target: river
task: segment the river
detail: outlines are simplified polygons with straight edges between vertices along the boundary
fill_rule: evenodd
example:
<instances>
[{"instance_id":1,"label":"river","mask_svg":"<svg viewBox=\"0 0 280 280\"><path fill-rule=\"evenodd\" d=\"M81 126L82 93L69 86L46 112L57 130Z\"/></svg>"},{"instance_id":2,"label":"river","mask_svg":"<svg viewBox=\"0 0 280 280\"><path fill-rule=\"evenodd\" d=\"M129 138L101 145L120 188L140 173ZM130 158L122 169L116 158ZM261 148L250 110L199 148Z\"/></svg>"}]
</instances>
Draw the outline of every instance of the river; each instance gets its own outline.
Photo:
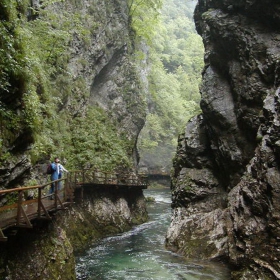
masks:
<instances>
[{"instance_id":1,"label":"river","mask_svg":"<svg viewBox=\"0 0 280 280\"><path fill-rule=\"evenodd\" d=\"M147 197L155 197L155 202L151 203L147 203L147 209L149 213L149 220L148 222L134 228L128 232L104 239L90 248L82 255L76 258L76 274L78 280L130 280L134 279L141 280L210 280L226 280L230 279L229 272L223 264L218 263L200 263L187 261L181 256L166 250L164 246L165 236L171 218L170 197L170 190L166 188L158 190L145 190L143 194Z\"/></svg>"}]
</instances>

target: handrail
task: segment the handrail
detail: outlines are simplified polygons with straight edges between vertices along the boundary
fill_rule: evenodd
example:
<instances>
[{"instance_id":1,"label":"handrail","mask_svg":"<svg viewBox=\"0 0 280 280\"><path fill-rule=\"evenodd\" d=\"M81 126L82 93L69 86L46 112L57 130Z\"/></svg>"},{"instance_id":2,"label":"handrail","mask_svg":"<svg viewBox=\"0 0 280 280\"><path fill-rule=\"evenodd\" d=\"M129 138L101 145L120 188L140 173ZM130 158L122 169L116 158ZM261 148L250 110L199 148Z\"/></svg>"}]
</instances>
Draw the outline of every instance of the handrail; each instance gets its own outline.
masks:
<instances>
[{"instance_id":1,"label":"handrail","mask_svg":"<svg viewBox=\"0 0 280 280\"><path fill-rule=\"evenodd\" d=\"M53 210L64 209L64 203L69 201L71 204L73 200L74 189L78 186L81 190L81 197L83 192L83 186L95 186L102 185L123 186L132 187L137 186L146 188L148 184L146 175L137 175L132 173L116 172L105 172L94 169L86 169L80 170L72 171L67 174L67 177L52 181L42 185L31 186L0 190L0 197L6 194L13 193L17 193L18 198L16 203L0 207L0 241L6 241L7 239L4 235L2 230L12 226L23 227L32 227L31 220L35 218L41 218L43 214L47 219L51 219L48 211ZM38 192L36 198L29 200L24 200L24 192L30 190L37 190ZM42 191L45 187L52 185L54 183L54 193L45 195ZM59 182L65 181L62 198L61 195L62 191L59 190ZM49 199L54 196L53 200Z\"/></svg>"},{"instance_id":2,"label":"handrail","mask_svg":"<svg viewBox=\"0 0 280 280\"><path fill-rule=\"evenodd\" d=\"M10 189L0 190L0 195L3 194L5 194L18 191L24 191L32 189L36 189L43 188L47 186L52 184L53 183L65 180L67 179L63 178L61 179L55 180L51 182L47 183L43 185L30 186L26 187L22 187Z\"/></svg>"},{"instance_id":3,"label":"handrail","mask_svg":"<svg viewBox=\"0 0 280 280\"><path fill-rule=\"evenodd\" d=\"M121 172L106 172L94 169L85 169L83 170L77 170L73 172L74 174L73 178L76 184L83 184L87 183L92 184L116 185L133 186L143 186L148 185L148 176L141 174L137 174ZM72 178L72 174L70 174L71 177L70 181Z\"/></svg>"},{"instance_id":4,"label":"handrail","mask_svg":"<svg viewBox=\"0 0 280 280\"><path fill-rule=\"evenodd\" d=\"M47 219L51 219L48 210L53 210L64 209L64 204L62 203L66 200L65 193L63 198L60 197L61 193L59 189L59 182L65 181L65 189L68 185L66 177L61 179L55 180L42 185L31 186L9 189L0 191L0 195L3 195L11 193L17 193L18 198L16 203L11 204L0 207L0 241L6 241L6 238L3 233L2 230L11 226L23 227L32 228L31 219L36 218L41 218L42 212ZM36 198L29 200L25 200L23 196L26 190L39 190ZM46 186L54 184L54 194L43 194L42 191ZM54 197L53 201L48 199L53 195Z\"/></svg>"}]
</instances>

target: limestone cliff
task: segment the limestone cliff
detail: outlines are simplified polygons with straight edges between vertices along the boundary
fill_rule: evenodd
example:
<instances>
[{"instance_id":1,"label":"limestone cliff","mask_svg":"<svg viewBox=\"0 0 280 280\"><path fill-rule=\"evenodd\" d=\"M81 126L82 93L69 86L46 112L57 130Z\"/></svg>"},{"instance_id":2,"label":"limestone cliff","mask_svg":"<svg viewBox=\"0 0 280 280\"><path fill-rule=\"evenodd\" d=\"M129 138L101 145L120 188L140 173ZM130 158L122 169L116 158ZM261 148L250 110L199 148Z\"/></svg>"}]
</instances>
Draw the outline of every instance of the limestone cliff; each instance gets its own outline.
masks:
<instances>
[{"instance_id":1,"label":"limestone cliff","mask_svg":"<svg viewBox=\"0 0 280 280\"><path fill-rule=\"evenodd\" d=\"M75 140L69 140L78 125L72 121L78 118L86 121L88 111L99 109L110 121L109 125L113 125L118 135L123 135L127 143L123 145L125 151L136 165L138 160L136 144L138 135L145 122L145 69L139 69L135 60L135 54L141 47L135 43L135 37L130 24L129 8L127 1L110 0L84 1L39 1L35 0L13 1L4 0L1 4L0 11L1 28L0 51L3 58L0 62L1 71L0 76L0 119L1 123L0 148L0 188L10 188L22 185L29 179L34 165L47 159L49 155L64 157L70 162L75 162ZM89 129L97 131L93 123Z\"/></svg>"},{"instance_id":2,"label":"limestone cliff","mask_svg":"<svg viewBox=\"0 0 280 280\"><path fill-rule=\"evenodd\" d=\"M41 170L36 172L35 160L31 163L30 151L36 148L36 138L45 138L39 157L61 152L76 142L67 142L77 127L72 122L78 115L85 122L86 112L90 109L102 108L109 120L108 125L114 124L118 135L125 136L126 155L137 163L138 157L136 146L137 137L145 121L145 69L138 69L134 54L139 50L134 41L135 37L130 25L128 2L120 0L73 1L3 0L0 4L0 121L0 189L25 186L32 173L37 173L32 179L36 178L36 185L46 179ZM131 226L145 221L147 217L142 191L131 194L118 192L108 193L101 192L90 196L83 204L58 213L50 224L36 224L33 230L28 231L16 229L6 244L1 244L0 257L0 279L75 279L73 251L83 248L90 243L103 236L128 230ZM95 142L100 141L99 150L102 154L104 135L103 131ZM30 45L30 41L35 43L36 31L43 33L37 45ZM40 47L45 48L46 61L42 60L37 54L42 54ZM86 132L86 137L95 131L93 123ZM39 123L28 122L38 116L42 118ZM67 155L75 161L78 155L74 152ZM115 144L112 139L105 139L113 148ZM6 203L8 199L2 199L0 205ZM14 64L6 63L10 58ZM105 123L107 119L103 118L99 121ZM26 101L33 96L30 104ZM43 20L37 20L42 14ZM63 125L68 134L64 134ZM8 70L4 66L11 65Z\"/></svg>"},{"instance_id":3,"label":"limestone cliff","mask_svg":"<svg viewBox=\"0 0 280 280\"><path fill-rule=\"evenodd\" d=\"M276 1L234 1L228 0L220 1L200 0L196 8L195 15L196 27L204 42L205 50L205 67L203 73L203 83L201 87L201 101L202 115L194 118L188 123L184 134L180 135L174 165L172 188L173 213L172 222L167 234L167 245L191 258L216 259L228 261L233 266L232 279L280 279L279 252L279 215L280 211L279 204L280 179L279 166L279 127L279 102L280 92L279 65L280 51L279 44L280 4Z\"/></svg>"}]
</instances>

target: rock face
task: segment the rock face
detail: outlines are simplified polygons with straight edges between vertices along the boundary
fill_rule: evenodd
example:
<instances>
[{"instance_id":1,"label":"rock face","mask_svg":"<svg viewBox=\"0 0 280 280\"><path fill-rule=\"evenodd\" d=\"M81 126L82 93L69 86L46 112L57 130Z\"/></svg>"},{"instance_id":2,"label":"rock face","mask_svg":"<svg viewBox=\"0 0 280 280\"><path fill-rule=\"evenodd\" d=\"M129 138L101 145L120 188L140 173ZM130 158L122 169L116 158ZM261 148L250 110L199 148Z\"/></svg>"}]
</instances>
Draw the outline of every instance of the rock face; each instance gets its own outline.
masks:
<instances>
[{"instance_id":1,"label":"rock face","mask_svg":"<svg viewBox=\"0 0 280 280\"><path fill-rule=\"evenodd\" d=\"M188 123L184 134L179 136L177 153L174 162L174 170L172 184L173 217L166 239L167 246L191 258L218 259L228 261L233 266L232 279L280 279L279 217L280 212L279 201L280 186L279 159L279 104L280 91L279 64L280 53L278 28L280 24L280 4L276 1L220 1L200 0L196 8L195 17L197 29L204 41L205 49L205 67L203 73L203 83L201 87L201 101L202 115L195 117Z\"/></svg>"},{"instance_id":2,"label":"rock face","mask_svg":"<svg viewBox=\"0 0 280 280\"><path fill-rule=\"evenodd\" d=\"M54 63L60 69L55 77L51 77L51 84L56 85L59 90L55 93L49 88L45 90L58 95L56 99L58 110L68 117L70 124L72 119L78 115L85 115L88 109L94 106L104 109L108 116L112 119L120 134L124 133L131 147L128 152L137 165L138 155L136 145L138 135L144 124L146 112L144 99L146 87L145 69L138 69L134 54L141 48L145 52L144 47L136 45L129 21L129 9L126 1L116 0L106 1L102 0L88 1L55 1L51 3L47 3L44 9L38 10L43 13L50 14L50 18L55 15L59 22L54 23L63 27L56 29L70 38L63 46L64 63L62 71L59 59ZM29 178L32 171L29 155L34 141L34 131L25 124L18 128L8 117L4 118L5 112L9 110L16 120L22 118L24 121L24 102L22 97L25 87L20 79L11 77L9 90L4 91L0 88L1 121L0 166L0 188L12 188L25 185L25 181ZM30 2L34 13L39 6L45 4L35 0ZM4 11L0 11L1 20L11 21ZM70 15L76 22L72 24L69 20ZM42 94L40 90L41 85L38 85L38 95ZM52 30L50 22L49 26L50 30L45 30L46 34ZM1 44L7 43L4 35ZM42 98L42 105L49 107L43 102L47 102ZM60 130L52 132L56 134L61 134ZM10 34L11 37L15 37L19 34ZM29 24L23 20L21 25ZM27 52L32 52L31 47ZM47 115L53 113L47 111ZM4 5L6 10L10 10ZM71 27L76 27L73 31Z\"/></svg>"},{"instance_id":3,"label":"rock face","mask_svg":"<svg viewBox=\"0 0 280 280\"><path fill-rule=\"evenodd\" d=\"M101 190L95 191L84 191L84 200L80 203L76 204L67 214L63 216L59 224L63 227L71 241L75 252L77 252L86 247L93 242L102 237L130 230L134 225L138 225L147 221L148 217L145 201L142 190Z\"/></svg>"},{"instance_id":4,"label":"rock face","mask_svg":"<svg viewBox=\"0 0 280 280\"><path fill-rule=\"evenodd\" d=\"M88 100L83 100L78 106L74 108L78 114L81 107L86 106L97 105L107 111L110 116L119 124L118 128L126 133L129 139L135 139L144 124L145 117L144 98L144 94L140 94L145 90L143 86L144 78L140 72L146 69L139 70L134 62L133 56L136 49L141 47L135 45L134 39L129 22L129 14L128 5L125 1L117 0L112 0L108 1L100 0L94 2L86 0L87 1L79 1L78 6L65 3L61 3L57 5L57 13L61 13L61 9L66 9L71 13L79 13L83 22L85 29L89 23L92 29L91 42L85 42L78 36L74 36L71 45L71 57L69 63L69 68L74 79L84 78L85 88L89 95ZM73 106L70 99L67 105ZM88 22L90 18L94 23Z\"/></svg>"},{"instance_id":5,"label":"rock face","mask_svg":"<svg viewBox=\"0 0 280 280\"><path fill-rule=\"evenodd\" d=\"M114 121L119 133L125 133L131 148L127 154L137 162L138 158L136 145L138 135L145 121L145 105L144 100L145 82L145 69L138 69L133 57L137 48L129 21L128 1L116 0L99 0L51 1L47 3L35 0L17 4L22 8L15 11L15 21L19 23L18 17L23 18L25 14L20 15L20 10L30 2L33 7L29 20L36 19L37 8L41 5L45 6L44 12L57 16L57 25L69 24L69 19L65 19L65 14L72 15L76 22L76 31L64 29L71 38L65 47L67 54L64 62L67 75L63 76L51 77L57 82L61 83L58 109L73 117L77 114L83 115L91 105L103 108ZM109 193L101 192L89 195L83 203L74 207L67 211L58 213L51 224L36 227L38 231L19 231L16 236L5 244L5 250L0 249L0 279L5 276L9 279L63 279L67 280L75 279L75 264L73 251L77 251L98 239L107 235L122 232L131 228L132 226L146 221L147 217L142 191L130 193ZM22 95L24 86L19 86L14 82L10 87L16 90L17 96L13 95L8 90L4 96L0 90L0 189L17 187L25 185L25 181L31 177L31 172L36 173L36 167L30 165L29 150L34 142L33 131L23 129L19 130L10 122L2 117L2 107L7 106L18 117L23 109ZM9 20L8 16L1 10L1 21ZM17 7L14 1L12 5L3 4L7 10ZM54 134L60 135L60 131L53 131ZM54 64L59 63L58 57ZM2 149L7 155L2 154ZM2 49L2 37L0 45ZM66 94L68 88L70 93Z\"/></svg>"}]
</instances>

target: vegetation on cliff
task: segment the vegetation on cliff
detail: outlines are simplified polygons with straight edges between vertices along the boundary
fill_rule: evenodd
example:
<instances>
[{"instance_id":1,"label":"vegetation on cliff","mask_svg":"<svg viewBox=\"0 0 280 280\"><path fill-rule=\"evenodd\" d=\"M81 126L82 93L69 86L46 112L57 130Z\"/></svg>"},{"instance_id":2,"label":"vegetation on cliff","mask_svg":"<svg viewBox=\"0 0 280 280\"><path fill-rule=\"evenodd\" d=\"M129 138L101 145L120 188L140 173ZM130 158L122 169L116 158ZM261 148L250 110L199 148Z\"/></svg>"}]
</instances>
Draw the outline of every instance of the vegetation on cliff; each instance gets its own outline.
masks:
<instances>
[{"instance_id":1,"label":"vegetation on cliff","mask_svg":"<svg viewBox=\"0 0 280 280\"><path fill-rule=\"evenodd\" d=\"M200 99L199 86L201 79L201 73L203 65L203 49L202 40L196 32L193 20L193 11L195 2L191 1L169 0L164 2L153 39L150 48L150 64L149 83L148 112L146 124L140 135L139 147L142 160L141 164L159 168L164 167L169 171L171 164L171 160L176 150L177 138L182 131L185 124L190 118L200 112L199 103Z\"/></svg>"},{"instance_id":2,"label":"vegetation on cliff","mask_svg":"<svg viewBox=\"0 0 280 280\"><path fill-rule=\"evenodd\" d=\"M93 68L91 74L80 75L90 67L86 56L79 55L73 60L74 53L89 50L100 32L107 32L110 41L109 33L114 31L106 22L114 9L113 5L104 7L101 14L93 2L84 14L77 11L84 7L82 2L76 1L33 1L30 7L30 1L15 1L5 0L0 2L0 53L1 57L0 64L1 73L0 78L0 163L2 167L7 166L18 154L29 154L33 165L39 161L48 159L56 155L67 159L68 168L96 167L110 169L120 165L127 167L132 165L131 155L135 144L135 139L130 139L123 133L118 120L112 118L112 111L90 101L91 90L90 79L96 75L97 70ZM137 104L131 104L135 92L141 90L140 81L135 80L129 87L129 79L117 89L121 94L127 90L132 96L123 98L128 110L132 106L134 115L140 108L145 114L143 98L137 98ZM137 2L133 0L131 4L133 20L140 16L144 7L134 6ZM134 50L128 35L124 33L123 43L128 45L128 55L132 55ZM108 43L101 41L98 46L100 54L107 58L110 54L104 47ZM135 77L136 67L131 67L126 69L128 77ZM140 33L139 20L132 24Z\"/></svg>"},{"instance_id":3,"label":"vegetation on cliff","mask_svg":"<svg viewBox=\"0 0 280 280\"><path fill-rule=\"evenodd\" d=\"M132 166L132 156L135 151L135 138L128 136L125 128L127 116L115 113L119 107L135 118L134 122L138 130L134 134L136 138L144 122L144 118L147 104L149 113L144 131L141 135L140 148L141 155L146 161L148 153L158 162L165 158L169 161L174 150L177 135L188 118L198 111L198 88L202 51L201 43L195 33L192 18L192 7L178 0L165 2L161 0L145 1L132 0L118 5L125 5L128 12L127 23L130 30L116 45L126 44L128 61L123 61L119 72L129 79L111 77L116 85L114 89L108 88L107 91L112 91L121 96L126 108L122 108L110 95L106 105L96 98L99 82L104 80L105 67L103 60L108 60L114 50L105 49L109 42L98 42L101 33L105 31L108 40L113 40L117 33L107 21L115 8L111 6L106 6L101 0L98 8L93 2L86 9L81 1L31 1L13 1L3 0L0 4L0 32L1 36L0 45L0 130L0 164L3 168L13 162L17 166L17 157L22 154L29 155L33 165L38 162L47 160L57 155L67 160L67 168L97 167L104 169L112 169L118 166L127 167ZM144 40L149 46L149 93L147 97L138 73L145 54L135 51L134 44Z\"/></svg>"}]
</instances>

